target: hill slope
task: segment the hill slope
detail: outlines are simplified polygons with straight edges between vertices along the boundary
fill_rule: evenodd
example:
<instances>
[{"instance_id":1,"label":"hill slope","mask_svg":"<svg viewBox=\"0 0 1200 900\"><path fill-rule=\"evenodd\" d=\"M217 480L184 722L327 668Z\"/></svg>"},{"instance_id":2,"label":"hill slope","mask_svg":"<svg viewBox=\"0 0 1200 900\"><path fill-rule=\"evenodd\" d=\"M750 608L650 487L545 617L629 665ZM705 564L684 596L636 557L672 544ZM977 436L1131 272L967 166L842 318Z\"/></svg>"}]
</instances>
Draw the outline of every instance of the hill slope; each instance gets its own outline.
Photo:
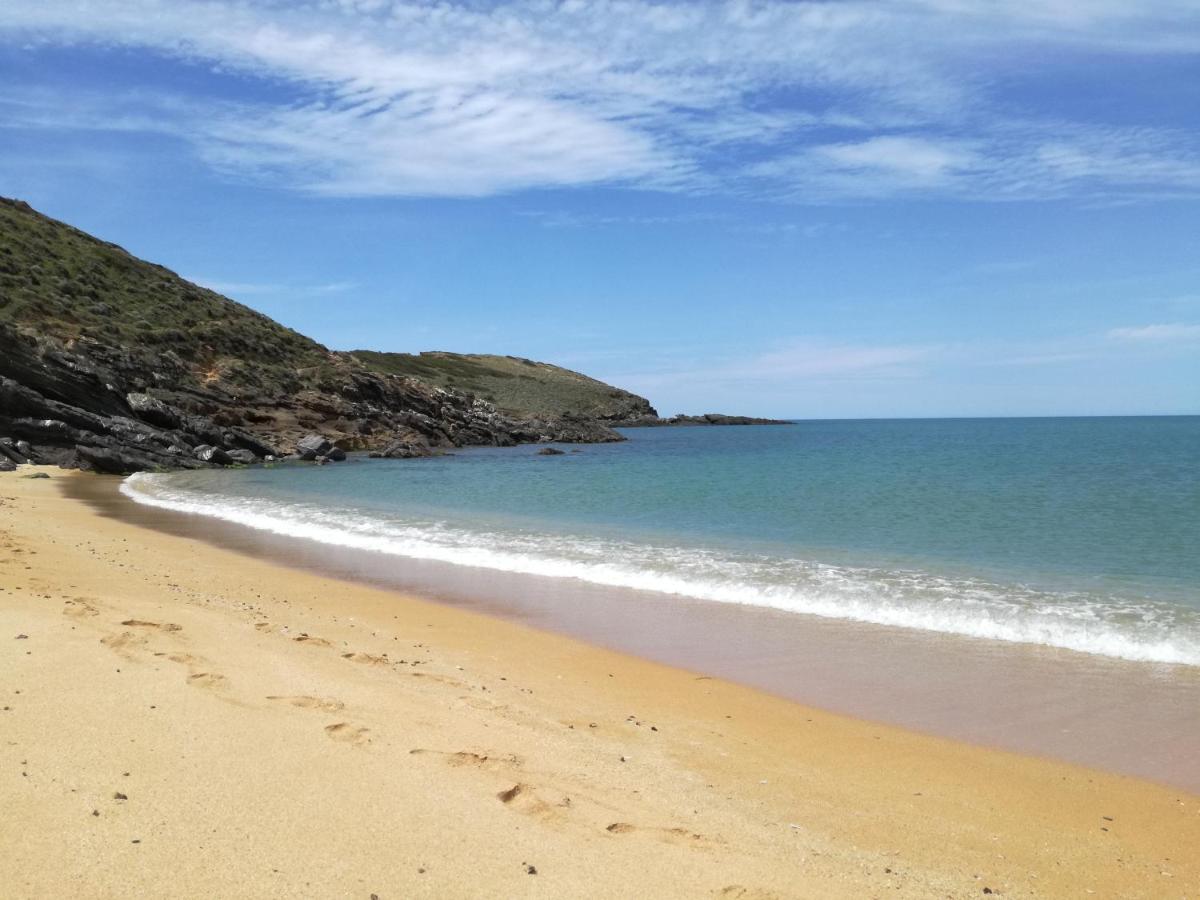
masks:
<instances>
[{"instance_id":1,"label":"hill slope","mask_svg":"<svg viewBox=\"0 0 1200 900\"><path fill-rule=\"evenodd\" d=\"M35 212L25 204L0 198L0 320L67 342L84 337L113 346L138 346L166 353L185 364L176 376L194 386L216 383L233 393L298 389L306 379L332 371L331 352L314 341L230 299L186 281L161 266L139 260L118 247Z\"/></svg>"},{"instance_id":2,"label":"hill slope","mask_svg":"<svg viewBox=\"0 0 1200 900\"><path fill-rule=\"evenodd\" d=\"M350 354L375 371L389 375L407 375L444 388L476 394L495 405L498 410L515 415L557 416L578 415L605 421L624 421L658 414L646 399L571 370L518 357L480 354L461 354L439 351L410 354L355 350Z\"/></svg>"},{"instance_id":3,"label":"hill slope","mask_svg":"<svg viewBox=\"0 0 1200 900\"><path fill-rule=\"evenodd\" d=\"M362 449L404 456L425 454L441 447L545 441L609 441L621 436L581 414L506 416L485 400L403 375L376 371L349 354L336 353L261 314L36 211L21 202L0 198L0 460L30 458L110 471L248 462L292 449L305 434L317 433L345 450Z\"/></svg>"}]
</instances>

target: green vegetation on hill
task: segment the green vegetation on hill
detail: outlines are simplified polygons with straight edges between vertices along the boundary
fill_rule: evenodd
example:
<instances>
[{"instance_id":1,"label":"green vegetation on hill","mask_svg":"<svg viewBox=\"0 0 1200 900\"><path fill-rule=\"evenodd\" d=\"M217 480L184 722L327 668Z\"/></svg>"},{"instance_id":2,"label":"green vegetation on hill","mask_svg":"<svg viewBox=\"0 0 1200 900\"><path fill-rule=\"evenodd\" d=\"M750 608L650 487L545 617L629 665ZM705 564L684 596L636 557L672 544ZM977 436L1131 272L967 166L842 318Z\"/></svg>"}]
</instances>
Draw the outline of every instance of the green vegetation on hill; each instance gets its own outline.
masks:
<instances>
[{"instance_id":1,"label":"green vegetation on hill","mask_svg":"<svg viewBox=\"0 0 1200 900\"><path fill-rule=\"evenodd\" d=\"M564 368L511 357L433 352L417 355L360 351L339 354L249 308L186 280L165 268L139 259L120 248L37 212L23 202L0 198L0 326L11 324L42 337L102 346L123 355L118 369L145 373L149 384L176 390L217 389L239 397L282 398L304 389L338 391L361 374L410 376L428 385L462 391L490 401L502 411L519 416L556 417L565 415L615 421L655 415L645 399Z\"/></svg>"},{"instance_id":2,"label":"green vegetation on hill","mask_svg":"<svg viewBox=\"0 0 1200 900\"><path fill-rule=\"evenodd\" d=\"M85 337L116 346L176 355L200 383L264 390L295 385L298 371L316 375L330 366L330 352L318 343L238 303L185 280L165 268L138 259L121 248L38 213L22 202L0 198L0 323L7 322L67 341Z\"/></svg>"},{"instance_id":3,"label":"green vegetation on hill","mask_svg":"<svg viewBox=\"0 0 1200 900\"><path fill-rule=\"evenodd\" d=\"M439 351L410 354L355 350L350 354L375 372L409 376L442 387L474 394L487 400L504 412L520 415L553 416L571 414L600 419L621 420L656 414L645 399L571 370L518 357L480 354L459 354Z\"/></svg>"}]
</instances>

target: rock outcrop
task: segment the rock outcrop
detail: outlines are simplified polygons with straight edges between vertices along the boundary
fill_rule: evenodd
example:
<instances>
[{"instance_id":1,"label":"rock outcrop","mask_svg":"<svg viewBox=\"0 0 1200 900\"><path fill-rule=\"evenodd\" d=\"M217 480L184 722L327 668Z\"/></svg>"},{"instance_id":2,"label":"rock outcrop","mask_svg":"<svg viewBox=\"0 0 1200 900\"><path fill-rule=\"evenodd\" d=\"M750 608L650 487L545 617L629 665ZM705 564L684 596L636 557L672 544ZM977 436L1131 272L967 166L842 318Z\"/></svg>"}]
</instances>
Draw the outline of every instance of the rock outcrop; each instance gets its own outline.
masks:
<instances>
[{"instance_id":1,"label":"rock outcrop","mask_svg":"<svg viewBox=\"0 0 1200 900\"><path fill-rule=\"evenodd\" d=\"M620 440L618 434L600 423L569 417L557 419L516 419L498 414L490 404L469 396L429 386L413 379L362 372L347 365L342 379L290 396L237 396L213 387L172 384L146 360L85 338L67 343L0 324L0 456L15 463L31 461L112 473L250 463L289 454L301 460L343 461L348 450L364 450L391 457L423 456L461 445L507 446L527 442L586 442Z\"/></svg>"},{"instance_id":2,"label":"rock outcrop","mask_svg":"<svg viewBox=\"0 0 1200 900\"><path fill-rule=\"evenodd\" d=\"M616 426L756 423L770 421L715 415L661 419L645 399L562 368L515 357L337 353L257 312L31 209L26 203L0 198L0 462L36 461L107 472L242 465L280 457L334 463L355 450L392 458L426 456L467 445L620 441Z\"/></svg>"},{"instance_id":3,"label":"rock outcrop","mask_svg":"<svg viewBox=\"0 0 1200 900\"><path fill-rule=\"evenodd\" d=\"M371 369L352 355L334 352L250 309L31 209L24 203L0 198L0 437L27 443L19 461L0 451L10 463L30 460L109 472L242 464L295 453L302 458L335 462L351 451L374 451L396 456L427 455L449 447L558 441L587 442L623 439L600 421L568 415L511 415L478 396ZM319 451L298 446L315 434Z\"/></svg>"},{"instance_id":4,"label":"rock outcrop","mask_svg":"<svg viewBox=\"0 0 1200 900\"><path fill-rule=\"evenodd\" d=\"M788 420L783 420L712 413L698 415L678 415L667 418L652 416L645 416L608 423L615 427L627 427L701 426L722 425L781 425L794 424Z\"/></svg>"}]
</instances>

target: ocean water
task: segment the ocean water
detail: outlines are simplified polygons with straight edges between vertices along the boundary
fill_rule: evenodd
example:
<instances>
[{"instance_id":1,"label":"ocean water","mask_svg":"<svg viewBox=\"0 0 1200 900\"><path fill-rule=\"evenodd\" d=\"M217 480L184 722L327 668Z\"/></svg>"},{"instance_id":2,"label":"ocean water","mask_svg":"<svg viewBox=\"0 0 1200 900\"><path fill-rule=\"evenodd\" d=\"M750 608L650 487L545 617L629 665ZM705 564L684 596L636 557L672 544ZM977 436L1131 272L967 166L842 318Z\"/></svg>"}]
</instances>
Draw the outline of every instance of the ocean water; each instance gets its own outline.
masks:
<instances>
[{"instance_id":1,"label":"ocean water","mask_svg":"<svg viewBox=\"0 0 1200 900\"><path fill-rule=\"evenodd\" d=\"M298 465L131 476L121 490L140 503L205 515L285 535L393 555L399 568L412 557L639 590L646 599L669 595L1005 641L1032 643L1133 660L1200 666L1200 417L806 421L787 426L632 429L623 444L581 446L563 456L538 456L536 447L473 449L427 460L352 460L331 466Z\"/></svg>"}]
</instances>

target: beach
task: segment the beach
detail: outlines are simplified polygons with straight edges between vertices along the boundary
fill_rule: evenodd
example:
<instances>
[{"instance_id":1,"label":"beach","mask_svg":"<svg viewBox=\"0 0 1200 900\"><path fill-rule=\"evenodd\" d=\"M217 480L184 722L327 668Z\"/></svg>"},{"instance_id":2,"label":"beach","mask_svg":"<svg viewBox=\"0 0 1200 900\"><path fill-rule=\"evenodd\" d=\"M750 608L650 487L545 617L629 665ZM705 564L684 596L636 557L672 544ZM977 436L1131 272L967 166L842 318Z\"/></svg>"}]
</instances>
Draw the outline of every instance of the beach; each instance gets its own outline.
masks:
<instances>
[{"instance_id":1,"label":"beach","mask_svg":"<svg viewBox=\"0 0 1200 900\"><path fill-rule=\"evenodd\" d=\"M329 577L108 518L61 490L65 481L92 476L24 468L0 476L0 786L4 799L0 880L5 897L223 896L388 897L637 896L670 897L1058 896L1193 897L1200 891L1200 798L1181 789L827 713L712 677L647 661L479 613Z\"/></svg>"}]
</instances>

